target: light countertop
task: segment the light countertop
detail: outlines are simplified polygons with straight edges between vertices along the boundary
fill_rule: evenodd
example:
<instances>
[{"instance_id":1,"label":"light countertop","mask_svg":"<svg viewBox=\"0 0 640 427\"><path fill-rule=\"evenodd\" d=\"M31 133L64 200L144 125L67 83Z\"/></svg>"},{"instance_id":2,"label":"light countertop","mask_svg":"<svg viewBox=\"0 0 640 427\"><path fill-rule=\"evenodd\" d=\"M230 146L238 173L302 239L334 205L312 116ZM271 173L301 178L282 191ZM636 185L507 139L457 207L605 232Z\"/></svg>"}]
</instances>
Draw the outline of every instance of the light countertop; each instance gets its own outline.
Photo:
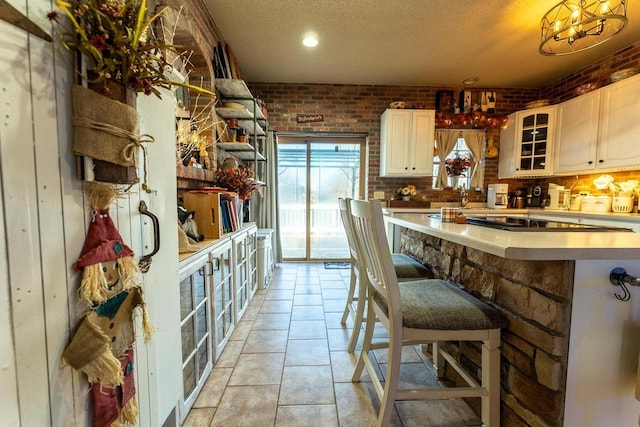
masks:
<instances>
[{"instance_id":1,"label":"light countertop","mask_svg":"<svg viewBox=\"0 0 640 427\"><path fill-rule=\"evenodd\" d=\"M459 208L461 212L467 215L505 215L535 217L538 216L555 216L561 218L566 218L603 220L615 222L637 223L640 224L640 214L636 213L593 212L574 211L564 210L553 210L541 208L511 209L464 208ZM425 213L427 214L440 213L440 207L428 208L388 208L384 208L385 212L393 216L403 213Z\"/></svg>"},{"instance_id":2,"label":"light countertop","mask_svg":"<svg viewBox=\"0 0 640 427\"><path fill-rule=\"evenodd\" d=\"M438 219L432 218L423 209L421 213L393 213L393 216L385 216L387 223L403 226L425 234L430 235L498 256L510 259L535 260L619 259L640 259L640 233L621 232L528 232L506 231L468 224L443 223ZM487 210L469 210L470 214L487 214ZM501 210L502 213L512 214L511 210ZM439 212L438 208L431 212ZM517 210L522 213L527 210Z\"/></svg>"}]
</instances>

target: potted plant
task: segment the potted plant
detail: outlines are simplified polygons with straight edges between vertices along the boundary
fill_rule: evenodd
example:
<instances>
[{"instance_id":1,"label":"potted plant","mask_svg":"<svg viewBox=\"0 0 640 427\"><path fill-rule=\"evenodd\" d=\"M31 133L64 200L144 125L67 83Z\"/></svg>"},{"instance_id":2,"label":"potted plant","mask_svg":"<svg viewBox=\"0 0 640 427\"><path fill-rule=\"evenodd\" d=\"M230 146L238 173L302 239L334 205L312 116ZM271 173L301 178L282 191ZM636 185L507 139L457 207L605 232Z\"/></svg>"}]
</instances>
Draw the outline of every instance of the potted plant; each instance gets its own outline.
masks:
<instances>
[{"instance_id":1,"label":"potted plant","mask_svg":"<svg viewBox=\"0 0 640 427\"><path fill-rule=\"evenodd\" d=\"M404 201L408 201L411 200L411 196L415 196L417 194L416 187L410 184L406 186L399 188L396 192L399 197L400 198Z\"/></svg>"},{"instance_id":2,"label":"potted plant","mask_svg":"<svg viewBox=\"0 0 640 427\"><path fill-rule=\"evenodd\" d=\"M453 181L452 188L456 189L458 186L458 180L460 176L464 176L465 172L471 167L472 163L470 159L466 156L462 156L457 151L453 158L449 158L444 161L447 174Z\"/></svg>"}]
</instances>

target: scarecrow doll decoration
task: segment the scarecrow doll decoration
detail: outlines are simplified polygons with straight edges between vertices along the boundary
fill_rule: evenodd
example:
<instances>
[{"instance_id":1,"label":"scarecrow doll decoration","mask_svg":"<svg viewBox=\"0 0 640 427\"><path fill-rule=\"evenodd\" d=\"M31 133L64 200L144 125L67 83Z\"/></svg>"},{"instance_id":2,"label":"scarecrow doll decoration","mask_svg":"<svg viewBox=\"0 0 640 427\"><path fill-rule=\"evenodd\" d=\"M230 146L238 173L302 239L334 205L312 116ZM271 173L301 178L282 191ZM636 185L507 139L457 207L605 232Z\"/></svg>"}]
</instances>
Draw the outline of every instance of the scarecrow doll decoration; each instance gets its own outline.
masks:
<instances>
[{"instance_id":1,"label":"scarecrow doll decoration","mask_svg":"<svg viewBox=\"0 0 640 427\"><path fill-rule=\"evenodd\" d=\"M92 183L84 187L92 208L92 218L81 255L75 264L75 269L82 272L79 294L80 299L89 304L90 308L84 314L77 329L63 354L63 362L86 374L92 386L93 427L119 426L125 423L135 424L138 412L133 376L134 310L140 308L145 339L149 341L152 331L139 283L139 270L133 259L134 253L123 241L109 214L109 204L121 194L116 188L103 184Z\"/></svg>"}]
</instances>

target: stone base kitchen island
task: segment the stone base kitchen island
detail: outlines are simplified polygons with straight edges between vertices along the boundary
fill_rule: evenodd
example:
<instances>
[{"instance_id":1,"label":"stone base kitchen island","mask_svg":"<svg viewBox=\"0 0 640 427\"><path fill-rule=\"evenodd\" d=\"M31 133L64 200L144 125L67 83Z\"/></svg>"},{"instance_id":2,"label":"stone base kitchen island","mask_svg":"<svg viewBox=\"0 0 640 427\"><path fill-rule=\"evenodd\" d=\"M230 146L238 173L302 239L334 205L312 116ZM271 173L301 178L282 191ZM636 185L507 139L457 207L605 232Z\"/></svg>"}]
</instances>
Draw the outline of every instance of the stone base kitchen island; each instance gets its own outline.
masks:
<instances>
[{"instance_id":1,"label":"stone base kitchen island","mask_svg":"<svg viewBox=\"0 0 640 427\"><path fill-rule=\"evenodd\" d=\"M470 224L443 223L427 214L408 213L386 218L392 249L407 254L432 266L438 277L449 279L463 286L468 292L500 309L509 318L509 327L503 330L501 349L501 425L506 426L629 427L638 425L640 403L635 399L640 341L640 289L630 287L631 299L625 302L618 300L614 294L622 294L621 288L611 284L608 276L614 267L624 267L630 275L640 275L640 233L584 231L524 232L498 230ZM446 343L473 372L479 364L479 347L465 346L456 348L458 343ZM447 370L445 377L456 382L455 372Z\"/></svg>"}]
</instances>

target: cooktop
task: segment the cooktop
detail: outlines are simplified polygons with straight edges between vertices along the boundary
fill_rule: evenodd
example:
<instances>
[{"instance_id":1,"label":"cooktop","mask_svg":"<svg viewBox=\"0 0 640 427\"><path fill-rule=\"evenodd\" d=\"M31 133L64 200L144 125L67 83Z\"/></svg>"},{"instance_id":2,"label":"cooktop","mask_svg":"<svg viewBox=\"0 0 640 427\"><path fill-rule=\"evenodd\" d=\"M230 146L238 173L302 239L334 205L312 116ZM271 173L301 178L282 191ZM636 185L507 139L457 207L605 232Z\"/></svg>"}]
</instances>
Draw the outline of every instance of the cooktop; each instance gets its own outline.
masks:
<instances>
[{"instance_id":1,"label":"cooktop","mask_svg":"<svg viewBox=\"0 0 640 427\"><path fill-rule=\"evenodd\" d=\"M572 231L597 232L631 232L631 229L614 227L610 227L570 223L565 222L544 220L532 218L528 218L507 216L469 216L466 223L509 231L534 232L546 232L557 231L561 232Z\"/></svg>"}]
</instances>

